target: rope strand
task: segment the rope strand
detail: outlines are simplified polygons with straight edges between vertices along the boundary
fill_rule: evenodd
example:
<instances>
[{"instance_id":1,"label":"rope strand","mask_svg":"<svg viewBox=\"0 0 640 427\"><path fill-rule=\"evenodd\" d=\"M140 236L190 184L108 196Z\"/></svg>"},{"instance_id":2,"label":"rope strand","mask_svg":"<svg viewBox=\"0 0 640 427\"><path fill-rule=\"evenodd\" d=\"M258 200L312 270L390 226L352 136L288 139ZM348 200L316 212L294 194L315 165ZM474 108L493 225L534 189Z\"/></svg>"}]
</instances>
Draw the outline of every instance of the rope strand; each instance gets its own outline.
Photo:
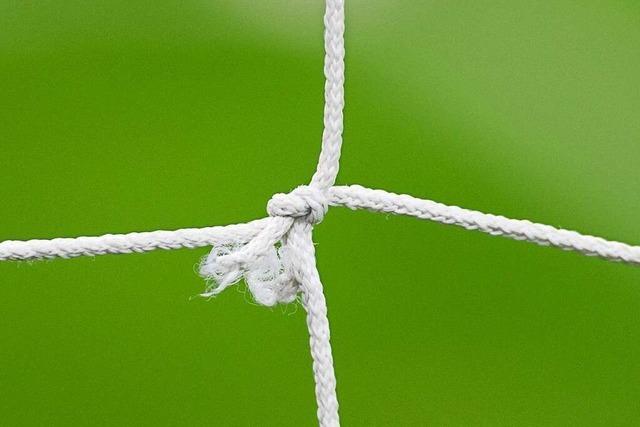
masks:
<instances>
[{"instance_id":1,"label":"rope strand","mask_svg":"<svg viewBox=\"0 0 640 427\"><path fill-rule=\"evenodd\" d=\"M492 235L527 241L545 246L553 246L566 250L574 250L589 256L596 256L607 260L624 262L632 264L640 264L640 247L588 235L526 220L509 219L503 216L484 213L448 205L403 194L397 194L381 190L365 188L360 185L331 187L329 200L332 206L343 206L352 209L366 209L371 211L404 215L462 227L471 230L478 230Z\"/></svg>"},{"instance_id":2,"label":"rope strand","mask_svg":"<svg viewBox=\"0 0 640 427\"><path fill-rule=\"evenodd\" d=\"M448 205L407 195L353 185L331 187L328 191L328 204L337 207L345 207L355 210L363 209L378 212L409 216L487 233L496 236L501 236L534 243L545 246L553 246L566 250L574 250L589 256L595 256L608 260L640 265L640 247L530 221L514 219ZM128 234L110 234L92 237L62 238L47 240L9 241L0 242L0 261L45 259L148 252L159 249L167 250L183 248L196 248L217 245L246 244L258 235L269 222L270 218L262 218L248 223L201 228L192 228L170 231L137 232Z\"/></svg>"},{"instance_id":3,"label":"rope strand","mask_svg":"<svg viewBox=\"0 0 640 427\"><path fill-rule=\"evenodd\" d=\"M344 57L345 53L344 42L345 18L343 0L327 0L324 19L325 27L325 60L324 64L325 86L324 127L322 141L322 147L316 171L311 180L311 185L325 190L334 184L338 173L342 142L344 97Z\"/></svg>"}]
</instances>

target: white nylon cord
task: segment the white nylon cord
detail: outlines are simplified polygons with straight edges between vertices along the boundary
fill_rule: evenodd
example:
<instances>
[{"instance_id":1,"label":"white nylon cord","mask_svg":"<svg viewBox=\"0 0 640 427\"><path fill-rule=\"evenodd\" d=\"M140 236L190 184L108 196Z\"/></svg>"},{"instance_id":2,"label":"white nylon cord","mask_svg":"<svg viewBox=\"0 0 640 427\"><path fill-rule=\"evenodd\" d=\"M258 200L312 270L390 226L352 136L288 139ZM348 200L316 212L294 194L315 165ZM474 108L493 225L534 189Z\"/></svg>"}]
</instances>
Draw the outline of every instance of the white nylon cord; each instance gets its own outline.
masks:
<instances>
[{"instance_id":1,"label":"white nylon cord","mask_svg":"<svg viewBox=\"0 0 640 427\"><path fill-rule=\"evenodd\" d=\"M26 260L60 258L72 258L82 256L90 256L112 254L124 254L138 252L145 252L161 249L195 248L216 245L222 245L234 243L247 243L257 235L265 226L270 219L265 218L242 224L201 228L193 228L170 231L138 232L126 234L109 234L93 237L59 238L50 240L6 241L0 243L0 261L15 260Z\"/></svg>"},{"instance_id":2,"label":"white nylon cord","mask_svg":"<svg viewBox=\"0 0 640 427\"><path fill-rule=\"evenodd\" d=\"M308 186L301 186L286 194L275 194L267 205L269 217L242 224L170 231L162 231L46 240L8 241L0 242L0 260L26 260L143 252L159 249L191 248L212 246L211 252L201 265L200 272L211 284L203 296L213 296L244 278L256 302L265 305L294 302L300 292L306 310L313 367L319 424L324 427L339 426L338 405L326 302L316 263L312 234L313 226L321 221L331 205L411 216L544 245L549 245L611 260L640 265L640 247L582 234L524 220L516 220L421 199L360 186L334 186L338 172L342 141L344 96L344 0L327 0L325 14L325 101L322 146L317 168Z\"/></svg>"},{"instance_id":3,"label":"white nylon cord","mask_svg":"<svg viewBox=\"0 0 640 427\"><path fill-rule=\"evenodd\" d=\"M330 341L330 330L325 297L316 264L312 235L312 222L297 218L283 246L291 253L293 275L298 282L303 296L303 304L307 312L307 324L309 333L317 404L317 415L320 427L339 426L339 419L335 372ZM327 208L327 190L334 185L337 177L342 144L345 72L344 59L345 52L344 43L345 17L344 0L327 0L324 19L325 60L324 64L325 86L324 126L321 151L316 171L309 186L323 192L324 212Z\"/></svg>"},{"instance_id":4,"label":"white nylon cord","mask_svg":"<svg viewBox=\"0 0 640 427\"><path fill-rule=\"evenodd\" d=\"M343 0L327 0L324 19L325 29L324 37L325 47L325 58L324 63L325 87L324 128L322 142L322 148L316 171L311 180L311 185L325 190L334 184L338 173L342 142L344 95L344 57L345 53L344 42L345 18Z\"/></svg>"},{"instance_id":5,"label":"white nylon cord","mask_svg":"<svg viewBox=\"0 0 640 427\"><path fill-rule=\"evenodd\" d=\"M377 189L370 189L357 185L347 186L334 186L329 188L327 201L330 206L343 207L409 216L481 231L492 235L527 241L545 246L553 246L613 261L619 261L631 264L640 264L640 247L583 234L525 220L518 220L448 205L407 195L401 195ZM271 218L262 218L248 223L170 231L138 232L126 234L110 234L92 237L60 238L49 240L9 241L0 242L0 261L45 259L145 252L161 249L197 248L208 246L241 246L253 240L270 222Z\"/></svg>"},{"instance_id":6,"label":"white nylon cord","mask_svg":"<svg viewBox=\"0 0 640 427\"><path fill-rule=\"evenodd\" d=\"M366 209L371 211L405 215L447 224L460 226L470 230L478 230L492 235L527 241L545 246L554 246L566 250L574 250L589 256L594 256L613 261L620 261L632 264L640 264L640 247L583 234L525 220L510 219L500 215L486 214L481 212L421 199L408 195L400 195L382 190L365 188L358 185L336 186L330 189L329 201L332 206L343 206L353 209Z\"/></svg>"}]
</instances>

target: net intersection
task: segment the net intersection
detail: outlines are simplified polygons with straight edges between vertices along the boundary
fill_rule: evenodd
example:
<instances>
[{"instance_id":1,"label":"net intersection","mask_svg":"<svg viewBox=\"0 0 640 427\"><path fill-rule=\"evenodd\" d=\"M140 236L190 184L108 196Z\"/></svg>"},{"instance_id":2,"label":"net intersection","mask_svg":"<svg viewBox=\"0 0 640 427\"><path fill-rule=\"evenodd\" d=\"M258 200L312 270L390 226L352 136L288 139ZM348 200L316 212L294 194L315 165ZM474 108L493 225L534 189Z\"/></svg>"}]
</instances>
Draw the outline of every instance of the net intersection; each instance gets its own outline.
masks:
<instances>
[{"instance_id":1,"label":"net intersection","mask_svg":"<svg viewBox=\"0 0 640 427\"><path fill-rule=\"evenodd\" d=\"M309 184L299 186L289 193L275 194L267 204L268 217L242 224L174 230L45 240L11 241L0 242L0 261L60 258L144 252L161 249L212 247L210 254L201 263L199 272L209 284L202 296L213 296L244 279L257 303L268 306L295 301L299 294L306 312L315 384L318 422L322 427L339 426L338 402L326 302L317 267L312 236L313 226L322 221L330 206L337 206L410 216L548 246L577 251L587 255L634 264L640 264L640 247L523 220L518 220L461 208L415 197L356 185L336 186L342 142L344 97L344 0L326 0L324 23L325 27L325 100L322 145L317 168Z\"/></svg>"}]
</instances>

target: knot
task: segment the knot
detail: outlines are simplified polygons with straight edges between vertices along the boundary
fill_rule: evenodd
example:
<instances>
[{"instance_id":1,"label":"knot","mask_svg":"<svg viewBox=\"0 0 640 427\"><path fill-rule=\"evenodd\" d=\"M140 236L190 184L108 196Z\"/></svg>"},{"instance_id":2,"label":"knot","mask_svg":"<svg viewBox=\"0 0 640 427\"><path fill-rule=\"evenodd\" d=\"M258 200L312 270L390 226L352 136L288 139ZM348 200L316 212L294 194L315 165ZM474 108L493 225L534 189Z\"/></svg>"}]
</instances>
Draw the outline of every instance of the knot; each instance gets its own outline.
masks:
<instances>
[{"instance_id":1,"label":"knot","mask_svg":"<svg viewBox=\"0 0 640 427\"><path fill-rule=\"evenodd\" d=\"M267 212L272 217L277 216L297 218L304 218L311 224L316 224L322 221L328 209L328 200L324 193L319 189L313 186L301 185L289 193L278 193L272 196L267 205Z\"/></svg>"},{"instance_id":2,"label":"knot","mask_svg":"<svg viewBox=\"0 0 640 427\"><path fill-rule=\"evenodd\" d=\"M227 242L213 246L211 253L205 258L200 266L200 274L209 280L209 288L202 296L215 296L230 286L244 279L257 303L268 306L294 301L300 288L296 274L299 254L293 252L290 239L298 240L311 237L309 225L321 222L328 208L328 200L323 191L312 186L300 186L287 194L275 194L267 204L267 210L271 218L263 223L263 228L248 242ZM300 236L304 229L309 229L309 235ZM302 220L297 222L292 220L298 218ZM312 251L306 255L313 257Z\"/></svg>"}]
</instances>

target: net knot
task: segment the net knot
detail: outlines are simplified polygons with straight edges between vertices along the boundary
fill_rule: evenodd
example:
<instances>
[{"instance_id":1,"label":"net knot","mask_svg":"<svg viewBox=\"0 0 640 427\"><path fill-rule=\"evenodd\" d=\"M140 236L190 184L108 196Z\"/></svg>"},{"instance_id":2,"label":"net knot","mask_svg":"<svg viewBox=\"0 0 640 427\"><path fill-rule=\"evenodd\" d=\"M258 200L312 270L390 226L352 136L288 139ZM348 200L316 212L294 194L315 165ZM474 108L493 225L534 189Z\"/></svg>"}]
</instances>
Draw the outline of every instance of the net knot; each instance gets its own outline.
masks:
<instances>
[{"instance_id":1,"label":"net knot","mask_svg":"<svg viewBox=\"0 0 640 427\"><path fill-rule=\"evenodd\" d=\"M274 194L267 204L267 211L270 216L274 217L278 216L282 217L303 218L311 224L316 224L322 221L328 209L328 201L326 196L323 191L313 186L301 185L289 193L280 193Z\"/></svg>"},{"instance_id":2,"label":"net knot","mask_svg":"<svg viewBox=\"0 0 640 427\"><path fill-rule=\"evenodd\" d=\"M268 202L267 209L270 216L269 220L263 223L263 228L252 238L245 242L232 240L218 245L214 245L211 252L203 261L200 267L200 274L210 280L210 287L202 296L214 296L244 278L256 302L267 306L294 301L299 290L299 283L296 277L294 264L300 256L291 247L290 240L311 239L311 235L306 236L304 229L321 221L328 209L328 199L325 193L316 187L303 185L286 194L282 193L275 194ZM313 251L304 253L313 257ZM313 247L312 242L308 244Z\"/></svg>"}]
</instances>

